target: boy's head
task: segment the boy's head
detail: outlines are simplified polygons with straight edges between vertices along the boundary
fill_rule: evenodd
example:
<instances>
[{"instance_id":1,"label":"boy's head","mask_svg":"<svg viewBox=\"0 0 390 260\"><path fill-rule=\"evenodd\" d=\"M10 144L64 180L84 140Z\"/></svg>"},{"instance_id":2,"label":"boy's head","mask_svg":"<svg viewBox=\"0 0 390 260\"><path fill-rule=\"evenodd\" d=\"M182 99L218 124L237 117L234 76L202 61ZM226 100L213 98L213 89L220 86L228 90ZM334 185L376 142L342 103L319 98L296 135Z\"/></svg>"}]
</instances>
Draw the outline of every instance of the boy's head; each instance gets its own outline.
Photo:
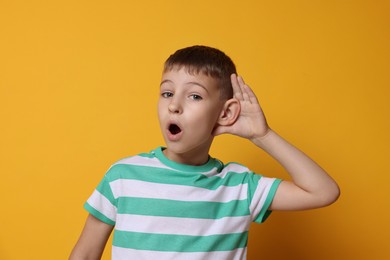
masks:
<instances>
[{"instance_id":1,"label":"boy's head","mask_svg":"<svg viewBox=\"0 0 390 260\"><path fill-rule=\"evenodd\" d=\"M203 46L191 46L177 51L168 58L165 64L160 87L160 95L158 103L158 115L163 136L167 147L163 152L168 158L176 162L199 166L208 160L208 153L213 140L216 133L220 135L222 129L233 125L240 113L240 105L238 100L233 97L231 79L230 75L237 72L231 59L222 52L214 48Z\"/></svg>"},{"instance_id":2,"label":"boy's head","mask_svg":"<svg viewBox=\"0 0 390 260\"><path fill-rule=\"evenodd\" d=\"M232 73L236 74L236 68L232 60L223 52L215 48L197 45L178 50L167 59L164 65L164 73L173 69L178 69L185 68L190 75L202 73L207 76L209 76L217 80L220 90L220 95L221 99L226 100L233 97L233 91L230 77Z\"/></svg>"}]
</instances>

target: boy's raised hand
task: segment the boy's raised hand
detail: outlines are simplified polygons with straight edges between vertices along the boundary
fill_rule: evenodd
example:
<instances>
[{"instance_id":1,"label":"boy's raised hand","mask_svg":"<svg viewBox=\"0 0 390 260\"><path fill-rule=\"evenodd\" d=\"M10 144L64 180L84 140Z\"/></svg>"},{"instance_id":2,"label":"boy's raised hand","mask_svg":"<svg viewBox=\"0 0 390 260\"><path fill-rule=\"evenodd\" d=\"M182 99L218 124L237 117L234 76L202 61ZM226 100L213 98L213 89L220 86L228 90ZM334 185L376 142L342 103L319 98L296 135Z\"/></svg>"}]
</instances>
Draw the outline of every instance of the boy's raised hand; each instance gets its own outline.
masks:
<instances>
[{"instance_id":1,"label":"boy's raised hand","mask_svg":"<svg viewBox=\"0 0 390 260\"><path fill-rule=\"evenodd\" d=\"M266 119L258 101L256 96L249 86L245 84L245 83L241 76L237 76L236 74L231 74L231 80L233 88L233 93L234 99L238 100L240 107L240 112L236 121L232 125L224 126L220 126L214 130L214 135L226 133L236 135L241 137L246 138L252 141L256 139L264 137L268 133L269 129Z\"/></svg>"},{"instance_id":2,"label":"boy's raised hand","mask_svg":"<svg viewBox=\"0 0 390 260\"><path fill-rule=\"evenodd\" d=\"M214 135L228 133L240 136L248 139L271 156L281 164L291 177L293 181L281 181L269 210L299 210L316 208L325 206L330 204L337 200L340 191L336 182L317 164L310 158L298 149L285 140L275 132L269 128L262 110L256 97L252 90L246 85L241 77L233 74L231 80L233 88L234 98L226 101L227 106L239 104L239 108L234 110L238 116L235 121L230 121L231 123L218 126L214 131Z\"/></svg>"}]
</instances>

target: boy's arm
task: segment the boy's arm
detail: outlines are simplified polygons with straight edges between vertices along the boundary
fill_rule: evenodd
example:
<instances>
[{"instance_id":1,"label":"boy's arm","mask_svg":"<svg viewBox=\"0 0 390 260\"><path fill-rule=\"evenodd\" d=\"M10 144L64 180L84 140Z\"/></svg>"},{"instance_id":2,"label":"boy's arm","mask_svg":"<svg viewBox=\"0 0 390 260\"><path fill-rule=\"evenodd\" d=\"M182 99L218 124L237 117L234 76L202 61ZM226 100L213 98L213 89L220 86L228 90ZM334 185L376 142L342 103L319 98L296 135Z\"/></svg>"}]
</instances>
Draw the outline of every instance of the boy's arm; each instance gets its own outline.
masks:
<instances>
[{"instance_id":1,"label":"boy's arm","mask_svg":"<svg viewBox=\"0 0 390 260\"><path fill-rule=\"evenodd\" d=\"M270 210L300 210L317 208L326 206L336 201L339 195L339 189L336 183L322 168L306 155L285 140L273 131L271 129L264 137L252 140L258 147L260 147L280 163L286 170L292 178L292 182L288 181L282 181L270 206Z\"/></svg>"},{"instance_id":2,"label":"boy's arm","mask_svg":"<svg viewBox=\"0 0 390 260\"><path fill-rule=\"evenodd\" d=\"M238 100L241 110L239 115L235 123L229 126L221 126L216 129L214 135L228 133L240 136L248 139L266 152L280 163L284 167L291 177L292 181L282 181L276 193L269 210L299 210L316 208L328 205L336 201L339 195L339 188L335 181L318 165L305 154L282 138L275 132L269 128L262 110L254 93L244 82L242 78L233 74L231 78L234 92L234 98Z\"/></svg>"},{"instance_id":3,"label":"boy's arm","mask_svg":"<svg viewBox=\"0 0 390 260\"><path fill-rule=\"evenodd\" d=\"M93 259L100 259L105 247L107 241L113 228L113 226L107 224L99 220L93 216L89 214L87 219L83 230L78 241L73 249L71 254L69 258L70 260Z\"/></svg>"}]
</instances>

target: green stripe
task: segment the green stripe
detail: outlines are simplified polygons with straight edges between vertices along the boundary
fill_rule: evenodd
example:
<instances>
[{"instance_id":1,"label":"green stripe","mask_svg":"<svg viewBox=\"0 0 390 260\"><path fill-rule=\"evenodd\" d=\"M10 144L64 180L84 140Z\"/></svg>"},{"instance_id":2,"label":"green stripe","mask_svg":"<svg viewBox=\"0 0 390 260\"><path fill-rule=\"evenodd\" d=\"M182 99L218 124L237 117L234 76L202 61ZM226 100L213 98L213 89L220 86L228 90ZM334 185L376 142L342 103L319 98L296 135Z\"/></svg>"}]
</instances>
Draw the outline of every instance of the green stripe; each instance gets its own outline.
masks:
<instances>
[{"instance_id":1,"label":"green stripe","mask_svg":"<svg viewBox=\"0 0 390 260\"><path fill-rule=\"evenodd\" d=\"M248 200L249 200L248 204L250 205L254 194L255 193L259 183L260 178L263 176L252 173L248 173Z\"/></svg>"},{"instance_id":2,"label":"green stripe","mask_svg":"<svg viewBox=\"0 0 390 260\"><path fill-rule=\"evenodd\" d=\"M123 197L119 199L118 214L131 214L144 215L157 216L180 217L191 218L212 219L216 219L233 216L246 216L250 214L248 207L247 200L235 200L227 203L215 202L192 202L171 200L159 199L137 198Z\"/></svg>"},{"instance_id":3,"label":"green stripe","mask_svg":"<svg viewBox=\"0 0 390 260\"><path fill-rule=\"evenodd\" d=\"M232 172L227 173L225 177L214 176L208 177L202 174L190 172L179 172L169 169L141 166L120 164L112 166L106 175L109 181L114 181L118 179L131 179L149 182L190 186L204 188L214 190L222 186L236 186L242 184L248 183L248 174L239 174Z\"/></svg>"},{"instance_id":4,"label":"green stripe","mask_svg":"<svg viewBox=\"0 0 390 260\"><path fill-rule=\"evenodd\" d=\"M106 175L96 188L97 192L98 191L105 197L114 205L116 206L117 204L117 198L116 200L112 192L107 175Z\"/></svg>"},{"instance_id":5,"label":"green stripe","mask_svg":"<svg viewBox=\"0 0 390 260\"><path fill-rule=\"evenodd\" d=\"M254 221L254 222L261 223L265 221L269 216L272 212L273 211L268 210L272 202L278 187L281 182L281 180L280 179L276 179L273 183L268 194L265 202L259 214Z\"/></svg>"},{"instance_id":6,"label":"green stripe","mask_svg":"<svg viewBox=\"0 0 390 260\"><path fill-rule=\"evenodd\" d=\"M113 241L113 245L119 247L130 248L140 250L149 250L181 252L199 252L222 251L230 251L239 248L244 248L247 244L248 232L230 234L203 236L173 235L130 232L115 230Z\"/></svg>"},{"instance_id":7,"label":"green stripe","mask_svg":"<svg viewBox=\"0 0 390 260\"><path fill-rule=\"evenodd\" d=\"M95 209L90 205L86 202L84 205L84 208L92 215L103 222L110 225L114 226L115 224L115 222L108 218L100 212Z\"/></svg>"},{"instance_id":8,"label":"green stripe","mask_svg":"<svg viewBox=\"0 0 390 260\"><path fill-rule=\"evenodd\" d=\"M138 155L138 156L148 158L153 158L156 156L152 153L141 153L139 154Z\"/></svg>"}]
</instances>

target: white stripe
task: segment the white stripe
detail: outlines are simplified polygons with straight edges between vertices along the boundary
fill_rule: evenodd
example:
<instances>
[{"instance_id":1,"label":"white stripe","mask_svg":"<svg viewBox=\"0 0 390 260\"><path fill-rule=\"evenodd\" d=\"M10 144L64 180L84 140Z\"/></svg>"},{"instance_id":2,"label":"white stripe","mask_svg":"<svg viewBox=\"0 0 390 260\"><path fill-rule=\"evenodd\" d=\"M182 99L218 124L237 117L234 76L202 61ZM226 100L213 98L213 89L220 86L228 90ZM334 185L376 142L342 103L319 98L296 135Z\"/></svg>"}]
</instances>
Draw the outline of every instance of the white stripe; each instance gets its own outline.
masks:
<instances>
[{"instance_id":1,"label":"white stripe","mask_svg":"<svg viewBox=\"0 0 390 260\"><path fill-rule=\"evenodd\" d=\"M221 172L217 174L213 173L211 173L211 176L217 176L221 178L227 177L226 176L229 172L233 172L239 174L249 172L251 171L248 168L236 163L230 163L226 165L225 166Z\"/></svg>"},{"instance_id":2,"label":"white stripe","mask_svg":"<svg viewBox=\"0 0 390 260\"><path fill-rule=\"evenodd\" d=\"M207 177L209 177L218 176L219 172L218 174L217 169L216 167L213 167L210 171L206 172L199 172L199 174L201 174Z\"/></svg>"},{"instance_id":3,"label":"white stripe","mask_svg":"<svg viewBox=\"0 0 390 260\"><path fill-rule=\"evenodd\" d=\"M262 177L259 181L255 192L252 199L250 207L250 211L253 219L259 214L264 205L267 198L272 185L276 178L272 178Z\"/></svg>"},{"instance_id":4,"label":"white stripe","mask_svg":"<svg viewBox=\"0 0 390 260\"><path fill-rule=\"evenodd\" d=\"M97 190L95 190L92 194L87 201L89 205L104 215L111 220L115 222L116 215L117 209L110 201Z\"/></svg>"},{"instance_id":5,"label":"white stripe","mask_svg":"<svg viewBox=\"0 0 390 260\"><path fill-rule=\"evenodd\" d=\"M152 233L159 234L187 235L196 236L203 236L224 234L237 233L248 231L251 220L250 216L228 217L220 219L203 219L185 218L163 217L123 214L117 214L116 229L117 230L132 232Z\"/></svg>"},{"instance_id":6,"label":"white stripe","mask_svg":"<svg viewBox=\"0 0 390 260\"><path fill-rule=\"evenodd\" d=\"M163 164L156 158L151 158L140 156L134 156L126 158L125 158L118 161L111 166L111 167L115 165L121 164L134 165L139 166L154 167L159 168L170 169L172 169L167 166Z\"/></svg>"},{"instance_id":7,"label":"white stripe","mask_svg":"<svg viewBox=\"0 0 390 260\"><path fill-rule=\"evenodd\" d=\"M205 260L211 260L215 259L222 260L242 260L246 259L247 249L245 248L239 248L235 250L231 251L224 251L202 252L163 252L159 251L137 250L124 248L113 246L112 249L112 259L117 260L126 260L130 259L145 260L198 260L200 259Z\"/></svg>"},{"instance_id":8,"label":"white stripe","mask_svg":"<svg viewBox=\"0 0 390 260\"><path fill-rule=\"evenodd\" d=\"M228 187L230 186L220 186L215 190L211 190L203 188L188 186L169 184L163 184L127 179L119 179L111 182L109 182L115 198L122 197L152 198L157 199L163 199L185 201L198 201L221 202L228 202L234 200L242 200L247 199L247 184L243 184L236 186Z\"/></svg>"}]
</instances>

